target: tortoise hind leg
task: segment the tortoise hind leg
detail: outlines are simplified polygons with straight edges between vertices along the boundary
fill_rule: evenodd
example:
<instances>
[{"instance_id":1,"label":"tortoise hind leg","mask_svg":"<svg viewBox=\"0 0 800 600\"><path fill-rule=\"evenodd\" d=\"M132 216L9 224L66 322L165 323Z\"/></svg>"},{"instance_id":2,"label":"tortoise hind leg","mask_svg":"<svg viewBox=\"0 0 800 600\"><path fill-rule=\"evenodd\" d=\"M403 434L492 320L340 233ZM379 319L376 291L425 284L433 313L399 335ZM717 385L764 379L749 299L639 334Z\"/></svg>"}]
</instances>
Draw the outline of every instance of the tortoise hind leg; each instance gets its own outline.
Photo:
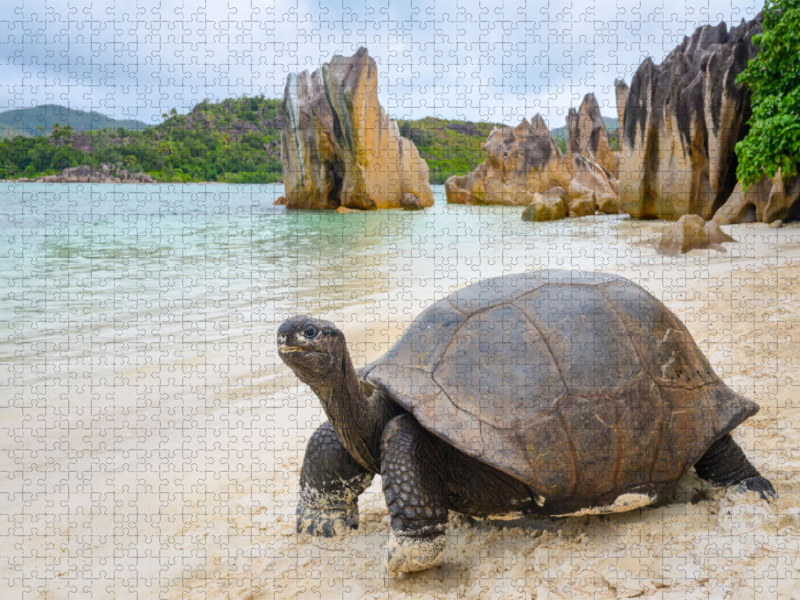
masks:
<instances>
[{"instance_id":1,"label":"tortoise hind leg","mask_svg":"<svg viewBox=\"0 0 800 600\"><path fill-rule=\"evenodd\" d=\"M718 486L742 485L747 489L758 493L763 500L777 499L777 493L771 483L759 473L755 467L749 462L744 453L734 440L730 434L726 434L712 445L695 465L695 469L699 477Z\"/></svg>"},{"instance_id":2,"label":"tortoise hind leg","mask_svg":"<svg viewBox=\"0 0 800 600\"><path fill-rule=\"evenodd\" d=\"M308 443L300 477L300 495L297 510L297 532L330 537L344 534L350 529L357 529L359 524L358 505L358 496L366 490L373 478L373 474L365 470L347 451L329 422L324 422L311 436Z\"/></svg>"},{"instance_id":3,"label":"tortoise hind leg","mask_svg":"<svg viewBox=\"0 0 800 600\"><path fill-rule=\"evenodd\" d=\"M391 420L384 430L381 442L381 474L384 493L391 517L392 532L389 542L389 573L420 571L434 566L441 558L444 553L446 542L445 532L448 515L445 486L440 475L432 465L437 459L437 453L426 432L410 415L401 415Z\"/></svg>"}]
</instances>

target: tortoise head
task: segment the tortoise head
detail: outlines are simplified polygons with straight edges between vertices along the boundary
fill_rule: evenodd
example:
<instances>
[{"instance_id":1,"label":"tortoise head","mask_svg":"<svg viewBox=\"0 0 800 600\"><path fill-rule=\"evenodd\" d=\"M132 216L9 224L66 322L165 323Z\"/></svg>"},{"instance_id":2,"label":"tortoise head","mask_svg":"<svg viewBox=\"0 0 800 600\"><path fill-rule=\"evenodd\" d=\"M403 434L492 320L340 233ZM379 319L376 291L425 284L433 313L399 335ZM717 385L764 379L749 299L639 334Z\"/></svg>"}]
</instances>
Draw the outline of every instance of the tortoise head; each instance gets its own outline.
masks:
<instances>
[{"instance_id":1,"label":"tortoise head","mask_svg":"<svg viewBox=\"0 0 800 600\"><path fill-rule=\"evenodd\" d=\"M343 359L347 353L344 335L333 323L302 315L289 318L279 327L277 338L278 353L283 362L293 370L300 380L316 390L332 380L337 371L342 369Z\"/></svg>"}]
</instances>

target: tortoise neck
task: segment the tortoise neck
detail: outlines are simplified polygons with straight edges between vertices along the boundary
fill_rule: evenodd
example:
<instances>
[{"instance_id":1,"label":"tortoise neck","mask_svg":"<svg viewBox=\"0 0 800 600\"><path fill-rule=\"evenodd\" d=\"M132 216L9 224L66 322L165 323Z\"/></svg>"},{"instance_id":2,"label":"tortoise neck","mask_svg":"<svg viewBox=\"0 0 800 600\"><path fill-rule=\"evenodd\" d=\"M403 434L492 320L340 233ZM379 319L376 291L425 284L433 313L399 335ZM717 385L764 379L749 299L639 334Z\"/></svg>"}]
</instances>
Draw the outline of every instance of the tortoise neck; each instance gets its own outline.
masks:
<instances>
[{"instance_id":1,"label":"tortoise neck","mask_svg":"<svg viewBox=\"0 0 800 600\"><path fill-rule=\"evenodd\" d=\"M341 367L332 378L327 396L319 395L325 412L342 443L355 460L369 471L375 473L380 473L380 442L383 429L390 419L395 415L394 404L376 391L367 398L364 392L347 350L344 349Z\"/></svg>"}]
</instances>

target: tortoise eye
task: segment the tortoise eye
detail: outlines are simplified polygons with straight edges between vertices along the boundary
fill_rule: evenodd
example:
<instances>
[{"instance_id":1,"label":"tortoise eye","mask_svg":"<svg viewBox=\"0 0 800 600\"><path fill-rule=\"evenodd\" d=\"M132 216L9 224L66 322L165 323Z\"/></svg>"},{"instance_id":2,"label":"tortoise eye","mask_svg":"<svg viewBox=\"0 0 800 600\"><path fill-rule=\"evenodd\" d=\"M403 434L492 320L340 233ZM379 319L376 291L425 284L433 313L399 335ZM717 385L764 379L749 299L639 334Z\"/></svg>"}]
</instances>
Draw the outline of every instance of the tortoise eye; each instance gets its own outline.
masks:
<instances>
[{"instance_id":1,"label":"tortoise eye","mask_svg":"<svg viewBox=\"0 0 800 600\"><path fill-rule=\"evenodd\" d=\"M306 339L312 339L316 337L318 333L318 329L312 325L308 325L303 329L302 334Z\"/></svg>"}]
</instances>

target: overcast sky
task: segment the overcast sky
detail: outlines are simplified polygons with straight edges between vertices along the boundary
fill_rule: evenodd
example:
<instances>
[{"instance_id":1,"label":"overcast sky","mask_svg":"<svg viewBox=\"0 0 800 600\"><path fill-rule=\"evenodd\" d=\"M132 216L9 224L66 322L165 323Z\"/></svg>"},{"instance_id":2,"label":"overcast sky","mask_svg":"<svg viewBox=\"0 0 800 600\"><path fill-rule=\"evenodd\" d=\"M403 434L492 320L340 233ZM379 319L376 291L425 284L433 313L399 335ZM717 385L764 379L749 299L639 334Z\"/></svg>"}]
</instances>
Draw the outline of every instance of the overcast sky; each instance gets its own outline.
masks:
<instances>
[{"instance_id":1,"label":"overcast sky","mask_svg":"<svg viewBox=\"0 0 800 600\"><path fill-rule=\"evenodd\" d=\"M200 100L259 94L282 99L287 73L316 68L335 54L351 55L363 44L379 65L381 103L394 118L418 118L427 116L512 123L541 112L552 128L562 126L569 106L577 106L585 93L594 91L606 116L617 116L612 92L615 77L629 79L647 55L659 61L698 26L726 21L729 27L756 15L764 1L670 0L555 0L484 3L462 0L290 1L260 0L155 0L97 1L9 0L0 13L0 110L50 103L100 111L117 118L136 118L154 124L171 107L185 113Z\"/></svg>"}]
</instances>

